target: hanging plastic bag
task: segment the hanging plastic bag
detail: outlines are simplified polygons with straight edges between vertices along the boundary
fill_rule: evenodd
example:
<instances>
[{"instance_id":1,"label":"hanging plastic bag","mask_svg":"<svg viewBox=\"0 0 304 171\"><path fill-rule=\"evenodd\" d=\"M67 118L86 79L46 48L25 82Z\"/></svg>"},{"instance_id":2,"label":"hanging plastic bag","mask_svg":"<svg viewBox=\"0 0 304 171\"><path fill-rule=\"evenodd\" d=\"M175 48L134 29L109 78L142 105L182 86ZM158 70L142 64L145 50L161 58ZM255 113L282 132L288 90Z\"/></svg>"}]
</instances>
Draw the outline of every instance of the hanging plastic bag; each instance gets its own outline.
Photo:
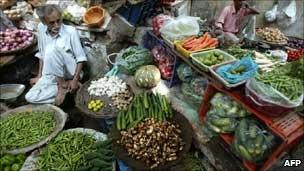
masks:
<instances>
[{"instance_id":1,"label":"hanging plastic bag","mask_svg":"<svg viewBox=\"0 0 304 171\"><path fill-rule=\"evenodd\" d=\"M184 16L180 16L175 19L169 20L168 20L160 30L161 34L167 38L172 41L179 40L183 39L183 38L188 36L197 35L199 32L199 24L198 22L199 18L197 17Z\"/></svg>"},{"instance_id":2,"label":"hanging plastic bag","mask_svg":"<svg viewBox=\"0 0 304 171\"><path fill-rule=\"evenodd\" d=\"M271 149L272 149L275 143L275 136L273 135L263 127L255 120L243 118L240 122L237 127L235 133L234 142L233 140L232 148L235 153L242 158L251 162L259 164L261 162L271 153Z\"/></svg>"},{"instance_id":3,"label":"hanging plastic bag","mask_svg":"<svg viewBox=\"0 0 304 171\"><path fill-rule=\"evenodd\" d=\"M177 74L179 79L184 82L190 82L193 76L193 72L191 68L187 65L183 63L179 65L177 69Z\"/></svg>"},{"instance_id":4,"label":"hanging plastic bag","mask_svg":"<svg viewBox=\"0 0 304 171\"><path fill-rule=\"evenodd\" d=\"M233 64L230 64L224 65L220 67L216 70L217 73L228 82L232 84L238 83L244 80L248 79L256 74L258 69L258 65L252 60L251 56L246 56L248 57L243 58L239 61ZM240 73L234 73L234 71L237 72L237 70L242 70L242 72Z\"/></svg>"},{"instance_id":5,"label":"hanging plastic bag","mask_svg":"<svg viewBox=\"0 0 304 171\"><path fill-rule=\"evenodd\" d=\"M130 47L122 50L118 55L115 63L120 71L127 74L132 75L134 74L137 69L141 66L150 64L153 62L150 51L149 50L142 47L136 46L132 46Z\"/></svg>"},{"instance_id":6,"label":"hanging plastic bag","mask_svg":"<svg viewBox=\"0 0 304 171\"><path fill-rule=\"evenodd\" d=\"M285 62L287 61L288 55L285 51L281 50L268 50L267 52L266 50L266 54L267 56L276 57L280 59L280 61Z\"/></svg>"},{"instance_id":7,"label":"hanging plastic bag","mask_svg":"<svg viewBox=\"0 0 304 171\"><path fill-rule=\"evenodd\" d=\"M294 0L292 0L289 5L277 14L277 22L278 26L282 28L286 28L290 26L291 24L295 23L296 19L296 10L297 12L296 1Z\"/></svg>"},{"instance_id":8,"label":"hanging plastic bag","mask_svg":"<svg viewBox=\"0 0 304 171\"><path fill-rule=\"evenodd\" d=\"M278 6L276 3L271 10L265 12L264 16L266 20L266 21L271 22L275 21L276 19L277 12Z\"/></svg>"}]
</instances>

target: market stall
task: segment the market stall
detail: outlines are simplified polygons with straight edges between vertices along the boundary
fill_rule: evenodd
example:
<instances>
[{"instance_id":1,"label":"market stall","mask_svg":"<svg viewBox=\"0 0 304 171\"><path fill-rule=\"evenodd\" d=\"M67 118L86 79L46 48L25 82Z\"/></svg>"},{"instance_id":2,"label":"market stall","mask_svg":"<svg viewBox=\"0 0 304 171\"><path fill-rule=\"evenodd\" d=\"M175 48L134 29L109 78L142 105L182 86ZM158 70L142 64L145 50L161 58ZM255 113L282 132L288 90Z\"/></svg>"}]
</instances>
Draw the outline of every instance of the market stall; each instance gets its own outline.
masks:
<instances>
[{"instance_id":1,"label":"market stall","mask_svg":"<svg viewBox=\"0 0 304 171\"><path fill-rule=\"evenodd\" d=\"M175 15L186 9L187 1L162 1L142 0L112 1L74 0L70 2L41 0L31 1L0 1L1 15L0 35L0 54L1 68L6 74L0 77L0 131L0 170L8 171L29 170L73 170L77 171L96 170L108 171L121 170L173 170L197 171L210 170L246 170L250 171L278 169L286 156L298 157L303 145L301 141L304 137L303 101L304 95L304 60L303 39L285 34L279 27L263 25L253 29L256 34L254 39L245 38L236 43L222 38L208 18L179 15ZM56 107L50 104L21 105L29 103L24 101L24 95L31 87L28 80L22 81L23 85L6 83L15 83L2 78L15 77L6 72L14 66L22 69L15 62L34 58L35 53L41 52L38 25L43 9L48 4L55 4L62 9L61 16L65 25L76 30L80 37L81 46L89 58L77 91L69 91L66 95L64 102ZM35 75L34 67L30 67L30 76ZM74 122L76 115L80 116L80 122ZM73 46L65 52L75 50ZM68 47L68 41L61 46Z\"/></svg>"}]
</instances>

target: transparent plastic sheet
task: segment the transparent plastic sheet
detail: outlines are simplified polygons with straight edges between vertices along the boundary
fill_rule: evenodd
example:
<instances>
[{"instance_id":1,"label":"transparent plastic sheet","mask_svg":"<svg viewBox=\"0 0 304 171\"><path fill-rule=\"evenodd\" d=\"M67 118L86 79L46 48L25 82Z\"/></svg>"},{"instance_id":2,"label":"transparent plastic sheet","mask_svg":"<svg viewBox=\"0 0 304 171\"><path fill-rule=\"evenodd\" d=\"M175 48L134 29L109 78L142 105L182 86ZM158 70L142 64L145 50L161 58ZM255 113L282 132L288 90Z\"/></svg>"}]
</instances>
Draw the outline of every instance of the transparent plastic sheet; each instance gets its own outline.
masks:
<instances>
[{"instance_id":1,"label":"transparent plastic sheet","mask_svg":"<svg viewBox=\"0 0 304 171\"><path fill-rule=\"evenodd\" d=\"M183 63L182 64L181 63L177 69L177 74L179 79L184 82L190 82L193 76L193 72L191 68L187 65Z\"/></svg>"},{"instance_id":2,"label":"transparent plastic sheet","mask_svg":"<svg viewBox=\"0 0 304 171\"><path fill-rule=\"evenodd\" d=\"M238 83L249 78L253 76L257 73L258 67L258 65L252 60L251 56L247 55L249 56L243 58L239 61L233 64L230 64L224 65L220 67L215 71L228 82L233 84ZM243 66L245 67L245 71L241 74L234 74L230 73L231 71L240 67L241 67Z\"/></svg>"},{"instance_id":3,"label":"transparent plastic sheet","mask_svg":"<svg viewBox=\"0 0 304 171\"><path fill-rule=\"evenodd\" d=\"M204 77L198 76L194 76L194 77L190 82L190 84L192 88L195 93L196 94L200 96L204 96L203 95L208 83L208 79L207 79Z\"/></svg>"},{"instance_id":4,"label":"transparent plastic sheet","mask_svg":"<svg viewBox=\"0 0 304 171\"><path fill-rule=\"evenodd\" d=\"M290 100L284 95L272 87L256 80L257 79L253 78L246 83L246 87L245 92L247 97L248 97L258 105L262 107L265 106L279 106L287 108L294 108L301 105L301 104L303 100L303 94L297 99L293 101ZM252 96L253 93L257 97Z\"/></svg>"},{"instance_id":5,"label":"transparent plastic sheet","mask_svg":"<svg viewBox=\"0 0 304 171\"><path fill-rule=\"evenodd\" d=\"M254 163L260 164L266 157L270 154L271 150L275 144L275 136L268 131L259 123L255 120L251 119L242 119L236 129L235 134L234 140L232 145L232 149L235 153L239 157Z\"/></svg>"},{"instance_id":6,"label":"transparent plastic sheet","mask_svg":"<svg viewBox=\"0 0 304 171\"><path fill-rule=\"evenodd\" d=\"M184 16L180 16L175 19L168 20L160 30L161 34L165 36L167 38L172 41L183 39L183 38L188 36L197 35L199 32L200 31L198 22L199 18L197 17Z\"/></svg>"},{"instance_id":7,"label":"transparent plastic sheet","mask_svg":"<svg viewBox=\"0 0 304 171\"><path fill-rule=\"evenodd\" d=\"M209 111L207 113L205 123L205 133L206 133L212 137L218 133L229 133L234 132L239 122L239 119L245 117L249 115L249 113L242 108L239 104L228 97L220 93L216 93L218 94L215 94L210 103L211 103L211 107Z\"/></svg>"},{"instance_id":8,"label":"transparent plastic sheet","mask_svg":"<svg viewBox=\"0 0 304 171\"><path fill-rule=\"evenodd\" d=\"M142 47L136 46L132 46L130 47L122 50L117 56L115 64L116 63L120 72L121 71L124 73L133 75L132 74L141 66L151 64L153 61L149 50Z\"/></svg>"},{"instance_id":9,"label":"transparent plastic sheet","mask_svg":"<svg viewBox=\"0 0 304 171\"><path fill-rule=\"evenodd\" d=\"M202 96L196 94L193 90L193 88L191 88L191 85L187 83L182 83L181 87L181 91L185 97L190 100L196 104L200 105L199 104L201 103L202 97Z\"/></svg>"}]
</instances>

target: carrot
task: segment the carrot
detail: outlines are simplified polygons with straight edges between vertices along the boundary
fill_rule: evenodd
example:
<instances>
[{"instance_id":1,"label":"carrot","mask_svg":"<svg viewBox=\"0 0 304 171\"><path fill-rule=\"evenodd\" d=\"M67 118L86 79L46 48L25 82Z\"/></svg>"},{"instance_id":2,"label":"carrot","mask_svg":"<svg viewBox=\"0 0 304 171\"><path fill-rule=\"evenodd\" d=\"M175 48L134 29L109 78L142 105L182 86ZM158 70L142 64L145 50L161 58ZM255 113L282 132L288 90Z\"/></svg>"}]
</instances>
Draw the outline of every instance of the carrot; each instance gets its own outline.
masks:
<instances>
[{"instance_id":1,"label":"carrot","mask_svg":"<svg viewBox=\"0 0 304 171\"><path fill-rule=\"evenodd\" d=\"M199 46L198 46L195 48L193 48L193 51L198 50L199 50L210 47L210 45L214 45L213 46L217 44L218 40L217 42L217 39L209 37L211 38L209 39Z\"/></svg>"},{"instance_id":2,"label":"carrot","mask_svg":"<svg viewBox=\"0 0 304 171\"><path fill-rule=\"evenodd\" d=\"M184 44L191 41L195 39L195 36L190 36L192 37L187 38L182 41L182 44Z\"/></svg>"},{"instance_id":3,"label":"carrot","mask_svg":"<svg viewBox=\"0 0 304 171\"><path fill-rule=\"evenodd\" d=\"M208 37L209 34L207 32L202 36L202 40L201 43L204 43Z\"/></svg>"},{"instance_id":4,"label":"carrot","mask_svg":"<svg viewBox=\"0 0 304 171\"><path fill-rule=\"evenodd\" d=\"M215 42L209 45L210 49L212 47L217 47L218 45L218 40L215 41Z\"/></svg>"},{"instance_id":5,"label":"carrot","mask_svg":"<svg viewBox=\"0 0 304 171\"><path fill-rule=\"evenodd\" d=\"M219 41L215 38L211 38L210 41L207 42L206 47L210 47L212 45L217 43Z\"/></svg>"}]
</instances>

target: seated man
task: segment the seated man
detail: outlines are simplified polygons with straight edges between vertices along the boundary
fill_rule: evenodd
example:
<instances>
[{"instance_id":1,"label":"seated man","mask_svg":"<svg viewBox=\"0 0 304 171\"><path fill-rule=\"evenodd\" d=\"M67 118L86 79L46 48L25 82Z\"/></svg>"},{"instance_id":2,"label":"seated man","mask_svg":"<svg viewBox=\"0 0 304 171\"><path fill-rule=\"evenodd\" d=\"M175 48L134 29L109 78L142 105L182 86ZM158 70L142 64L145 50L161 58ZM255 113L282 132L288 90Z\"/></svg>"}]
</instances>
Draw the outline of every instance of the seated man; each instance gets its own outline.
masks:
<instances>
[{"instance_id":1,"label":"seated man","mask_svg":"<svg viewBox=\"0 0 304 171\"><path fill-rule=\"evenodd\" d=\"M59 106L63 102L66 92L71 92L77 90L83 64L87 59L81 44L77 30L73 27L62 24L61 10L55 5L47 5L42 7L40 17L43 21L38 26L38 45L39 51L36 55L39 59L39 72L37 77L30 80L31 85L35 84L25 96L26 100L31 103L54 103Z\"/></svg>"},{"instance_id":2,"label":"seated man","mask_svg":"<svg viewBox=\"0 0 304 171\"><path fill-rule=\"evenodd\" d=\"M234 0L233 4L224 8L219 17L216 21L215 23L216 31L215 33L221 35L222 39L223 37L226 44L227 43L226 41L234 43L238 43L240 41L239 37L245 37L249 39L254 39L255 33L255 16L253 16L260 13L254 8L249 6L249 4L245 1L247 0Z\"/></svg>"}]
</instances>

